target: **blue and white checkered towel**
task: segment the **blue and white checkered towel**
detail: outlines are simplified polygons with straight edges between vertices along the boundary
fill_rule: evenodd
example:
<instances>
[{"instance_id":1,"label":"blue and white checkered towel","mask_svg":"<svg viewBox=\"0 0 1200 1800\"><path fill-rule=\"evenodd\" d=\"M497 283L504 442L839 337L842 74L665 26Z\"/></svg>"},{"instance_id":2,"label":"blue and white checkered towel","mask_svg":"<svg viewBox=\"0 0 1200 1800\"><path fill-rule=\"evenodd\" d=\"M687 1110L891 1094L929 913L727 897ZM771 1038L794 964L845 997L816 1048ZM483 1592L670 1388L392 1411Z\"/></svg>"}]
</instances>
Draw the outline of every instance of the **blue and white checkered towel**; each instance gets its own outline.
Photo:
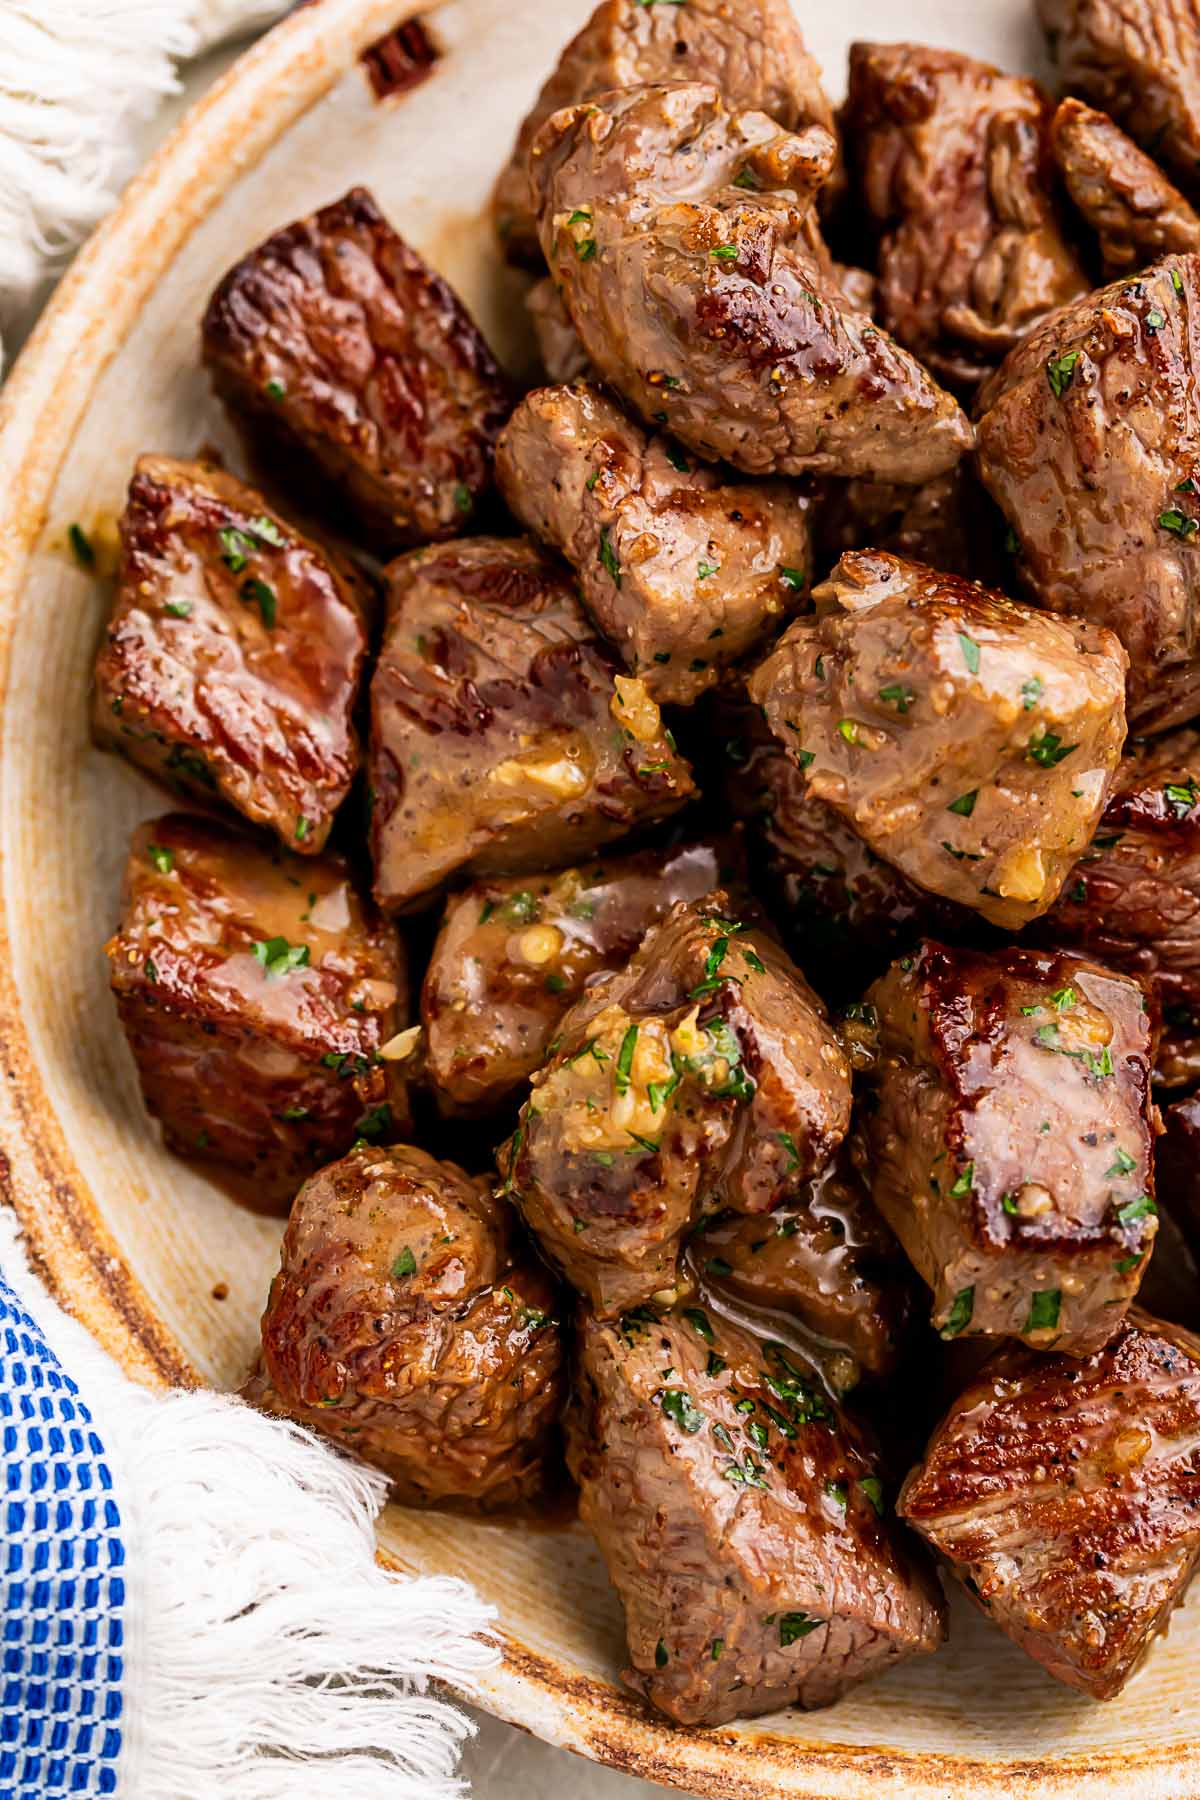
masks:
<instances>
[{"instance_id":1,"label":"blue and white checkered towel","mask_svg":"<svg viewBox=\"0 0 1200 1800\"><path fill-rule=\"evenodd\" d=\"M10 1215L0 1211L0 1389L5 1497L3 1696L0 1711L0 1800L325 1800L449 1800L465 1791L454 1775L468 1721L425 1687L436 1680L469 1692L473 1676L496 1657L486 1635L490 1615L466 1585L450 1577L396 1578L374 1561L374 1523L386 1492L382 1477L345 1459L296 1426L261 1416L235 1399L207 1392L150 1393L126 1379L102 1350L44 1294L24 1263Z\"/></svg>"}]
</instances>

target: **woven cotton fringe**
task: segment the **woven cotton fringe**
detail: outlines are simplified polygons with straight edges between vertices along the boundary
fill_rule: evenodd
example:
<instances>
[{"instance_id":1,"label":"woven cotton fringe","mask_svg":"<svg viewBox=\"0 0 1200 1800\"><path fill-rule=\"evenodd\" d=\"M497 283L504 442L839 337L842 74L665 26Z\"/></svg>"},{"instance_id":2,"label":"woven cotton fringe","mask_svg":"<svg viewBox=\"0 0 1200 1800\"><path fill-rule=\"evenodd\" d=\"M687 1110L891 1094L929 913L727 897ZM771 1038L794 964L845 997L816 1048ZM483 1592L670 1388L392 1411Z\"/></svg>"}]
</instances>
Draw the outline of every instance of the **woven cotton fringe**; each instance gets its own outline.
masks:
<instances>
[{"instance_id":1,"label":"woven cotton fringe","mask_svg":"<svg viewBox=\"0 0 1200 1800\"><path fill-rule=\"evenodd\" d=\"M0 326L8 326L35 294L45 273L57 266L110 208L133 167L135 129L178 85L174 64L230 36L266 23L288 9L289 0L0 0Z\"/></svg>"},{"instance_id":2,"label":"woven cotton fringe","mask_svg":"<svg viewBox=\"0 0 1200 1800\"><path fill-rule=\"evenodd\" d=\"M11 1214L0 1208L0 1266L89 1403L110 1456L128 1550L127 1709L118 1790L121 1800L455 1800L467 1791L455 1774L462 1743L474 1726L447 1703L422 1691L429 1681L446 1681L465 1691L497 1655L486 1634L492 1616L466 1584L450 1577L397 1578L374 1559L374 1523L386 1494L382 1477L337 1455L310 1434L213 1392L153 1394L129 1381L80 1325L60 1312L28 1269Z\"/></svg>"}]
</instances>

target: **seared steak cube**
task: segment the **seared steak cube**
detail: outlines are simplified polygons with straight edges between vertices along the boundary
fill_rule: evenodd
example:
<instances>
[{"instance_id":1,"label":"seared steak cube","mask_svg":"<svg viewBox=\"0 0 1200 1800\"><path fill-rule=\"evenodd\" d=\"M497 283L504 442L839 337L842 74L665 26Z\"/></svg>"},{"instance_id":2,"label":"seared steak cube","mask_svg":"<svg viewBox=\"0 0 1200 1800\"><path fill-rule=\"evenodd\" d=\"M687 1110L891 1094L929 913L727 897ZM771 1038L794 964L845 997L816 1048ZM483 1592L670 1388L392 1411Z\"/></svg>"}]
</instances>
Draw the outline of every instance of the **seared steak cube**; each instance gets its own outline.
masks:
<instances>
[{"instance_id":1,"label":"seared steak cube","mask_svg":"<svg viewBox=\"0 0 1200 1800\"><path fill-rule=\"evenodd\" d=\"M505 385L481 334L453 291L389 225L366 190L356 187L340 200L273 234L227 273L212 296L203 323L204 355L219 395L273 452L300 464L316 495L338 494L377 543L390 548L456 536L466 528L490 482L494 441L508 409Z\"/></svg>"},{"instance_id":2,"label":"seared steak cube","mask_svg":"<svg viewBox=\"0 0 1200 1800\"><path fill-rule=\"evenodd\" d=\"M862 1433L824 1396L808 1368L779 1342L766 1342L713 1314L701 1331L695 1313L643 1307L610 1324L582 1314L576 1402L568 1414L570 1467L580 1486L580 1516L595 1534L623 1605L631 1666L624 1679L674 1722L709 1726L791 1705L818 1707L909 1655L934 1651L945 1636L944 1602L915 1544L905 1546L890 1515L885 1479Z\"/></svg>"},{"instance_id":3,"label":"seared steak cube","mask_svg":"<svg viewBox=\"0 0 1200 1800\"><path fill-rule=\"evenodd\" d=\"M566 571L524 541L481 538L410 555L389 566L389 625L371 688L372 845L377 899L388 910L416 901L459 872L477 875L551 868L677 810L695 792L687 765L676 753L657 707L639 680L614 675L616 666L586 618Z\"/></svg>"},{"instance_id":4,"label":"seared steak cube","mask_svg":"<svg viewBox=\"0 0 1200 1800\"><path fill-rule=\"evenodd\" d=\"M835 1391L845 1392L864 1375L883 1377L895 1372L914 1311L915 1286L910 1267L894 1235L882 1219L845 1148L796 1195L766 1215L722 1212L689 1238L688 1259L701 1282L770 1311L793 1316L812 1340L814 1352Z\"/></svg>"},{"instance_id":5,"label":"seared steak cube","mask_svg":"<svg viewBox=\"0 0 1200 1800\"><path fill-rule=\"evenodd\" d=\"M587 357L564 306L555 281L548 276L535 283L526 296L526 305L543 369L551 383L569 383L586 376L588 370Z\"/></svg>"},{"instance_id":6,"label":"seared steak cube","mask_svg":"<svg viewBox=\"0 0 1200 1800\"><path fill-rule=\"evenodd\" d=\"M1073 954L1007 948L988 954L927 944L916 956L902 958L866 995L879 1020L872 1107L865 1114L863 1149L873 1198L933 1293L933 1321L945 1335L1018 1336L1034 1347L1086 1356L1108 1341L1138 1287L1156 1227L1152 1159L1154 1117L1149 1088L1154 1046L1152 1026L1137 982Z\"/></svg>"},{"instance_id":7,"label":"seared steak cube","mask_svg":"<svg viewBox=\"0 0 1200 1800\"><path fill-rule=\"evenodd\" d=\"M713 720L722 756L719 794L734 818L745 820L752 873L786 944L826 1000L858 1000L866 982L884 969L896 953L927 934L954 939L979 928L976 913L915 886L899 869L878 857L839 812L810 793L804 771L767 726L758 708L727 688Z\"/></svg>"},{"instance_id":8,"label":"seared steak cube","mask_svg":"<svg viewBox=\"0 0 1200 1800\"><path fill-rule=\"evenodd\" d=\"M509 162L497 182L493 203L497 231L510 259L537 267L541 259L529 188L529 156L540 127L559 109L601 94L654 82L710 80L733 106L762 110L788 128L813 120L833 129L833 111L822 88L819 68L807 51L790 5L784 0L742 0L735 10L724 0L690 0L686 6L647 6L640 0L602 0L580 32L569 43L522 124Z\"/></svg>"},{"instance_id":9,"label":"seared steak cube","mask_svg":"<svg viewBox=\"0 0 1200 1800\"><path fill-rule=\"evenodd\" d=\"M261 1325L265 1383L250 1384L254 1399L311 1427L390 1475L396 1498L411 1505L450 1501L478 1509L510 1505L534 1497L545 1483L547 1452L564 1396L563 1355L553 1287L544 1269L513 1243L508 1210L490 1196L487 1182L406 1144L388 1148L365 1145L311 1177L296 1197Z\"/></svg>"},{"instance_id":10,"label":"seared steak cube","mask_svg":"<svg viewBox=\"0 0 1200 1800\"><path fill-rule=\"evenodd\" d=\"M1064 89L1080 95L1115 117L1157 161L1169 169L1188 195L1200 201L1200 6L1193 0L1054 0L1035 0L1037 13L1048 36Z\"/></svg>"},{"instance_id":11,"label":"seared steak cube","mask_svg":"<svg viewBox=\"0 0 1200 1800\"><path fill-rule=\"evenodd\" d=\"M1048 129L1052 105L1036 83L958 53L909 43L855 43L850 50L849 85L844 118L847 148L870 225L879 236L876 314L881 324L950 387L968 394L1042 315L1086 292L1091 285L1062 231L1049 186Z\"/></svg>"},{"instance_id":12,"label":"seared steak cube","mask_svg":"<svg viewBox=\"0 0 1200 1800\"><path fill-rule=\"evenodd\" d=\"M545 1252L606 1317L674 1285L682 1234L707 1210L767 1212L795 1193L823 1167L847 1131L850 1108L849 1068L816 997L774 941L730 916L730 898L719 890L698 904L681 903L648 936L625 970L591 985L562 1022L552 1058L536 1076L516 1131L499 1156L505 1183Z\"/></svg>"},{"instance_id":13,"label":"seared steak cube","mask_svg":"<svg viewBox=\"0 0 1200 1800\"><path fill-rule=\"evenodd\" d=\"M1183 1597L1200 1550L1200 1341L1190 1332L1134 1311L1107 1346L1082 1361L1009 1347L995 1354L956 1400L903 1489L897 1509L944 1557L988 1617L1055 1678L1101 1701L1120 1692Z\"/></svg>"},{"instance_id":14,"label":"seared steak cube","mask_svg":"<svg viewBox=\"0 0 1200 1800\"><path fill-rule=\"evenodd\" d=\"M542 388L524 397L504 430L497 454L497 482L511 510L535 535L561 552L576 570L585 605L602 632L659 701L689 704L772 631L807 591L810 554L806 500L785 483L739 481L700 463L669 439L649 436L596 387Z\"/></svg>"},{"instance_id":15,"label":"seared steak cube","mask_svg":"<svg viewBox=\"0 0 1200 1800\"><path fill-rule=\"evenodd\" d=\"M407 1126L407 1096L395 1064L381 1057L406 1020L406 972L398 940L355 891L346 867L338 856L304 861L268 851L241 831L189 815L172 814L138 827L131 846L120 927L107 948L118 1011L138 1067L147 1107L162 1122L169 1147L186 1157L225 1165L251 1200L288 1204L304 1177L361 1136L384 1140Z\"/></svg>"},{"instance_id":16,"label":"seared steak cube","mask_svg":"<svg viewBox=\"0 0 1200 1800\"><path fill-rule=\"evenodd\" d=\"M1191 400L1200 375L1200 253L1172 256L1059 312L1029 334L982 389L979 397L978 458L981 477L1008 520L1020 548L1019 568L1030 594L1041 606L1107 626L1121 638L1130 660L1128 707L1130 727L1154 732L1188 720L1200 707L1200 418Z\"/></svg>"},{"instance_id":17,"label":"seared steak cube","mask_svg":"<svg viewBox=\"0 0 1200 1800\"><path fill-rule=\"evenodd\" d=\"M97 738L184 792L209 800L219 797L303 855L320 852L359 763L359 744L352 720L366 651L363 593L352 572L279 517L258 493L213 466L149 456L138 460L120 526L122 554L113 610L95 671L94 725Z\"/></svg>"},{"instance_id":18,"label":"seared steak cube","mask_svg":"<svg viewBox=\"0 0 1200 1800\"><path fill-rule=\"evenodd\" d=\"M1073 620L1052 619L978 586L879 551L845 554L827 583L816 591L817 617L796 621L748 683L751 695L804 773L807 793L836 810L872 850L932 894L970 906L995 925L1016 929L1049 908L1099 820L1124 739L1124 654L1111 632Z\"/></svg>"},{"instance_id":19,"label":"seared steak cube","mask_svg":"<svg viewBox=\"0 0 1200 1800\"><path fill-rule=\"evenodd\" d=\"M598 378L611 384L646 422L661 425L699 457L726 460L749 475L817 474L919 483L953 468L971 442L970 426L953 398L936 385L920 364L845 297L815 221L816 195L834 167L836 141L819 123L793 136L759 111L727 111L716 88L696 82L609 94L552 115L535 140L530 166L544 252L561 286L563 301Z\"/></svg>"},{"instance_id":20,"label":"seared steak cube","mask_svg":"<svg viewBox=\"0 0 1200 1800\"><path fill-rule=\"evenodd\" d=\"M1164 1028L1155 1077L1173 1086L1196 1080L1195 1040L1200 1033L1200 733L1189 728L1144 742L1123 760L1114 789L1090 846L1073 869L1054 907L1038 922L1037 935L1043 942L1075 948L1109 966L1133 974L1160 1002Z\"/></svg>"},{"instance_id":21,"label":"seared steak cube","mask_svg":"<svg viewBox=\"0 0 1200 1800\"><path fill-rule=\"evenodd\" d=\"M548 1049L565 1015L597 972L623 967L646 934L679 900L697 900L719 885L719 860L714 849L700 843L669 852L650 851L534 877L492 878L451 897L426 973L421 998L426 1070L444 1110L487 1111L503 1102L546 1061Z\"/></svg>"},{"instance_id":22,"label":"seared steak cube","mask_svg":"<svg viewBox=\"0 0 1200 1800\"><path fill-rule=\"evenodd\" d=\"M1098 237L1100 251L1110 278L1140 267L1170 252L1200 251L1200 217L1157 166L1104 112L1097 111L1070 97L1060 104L1052 122L1051 145L1073 203Z\"/></svg>"}]
</instances>

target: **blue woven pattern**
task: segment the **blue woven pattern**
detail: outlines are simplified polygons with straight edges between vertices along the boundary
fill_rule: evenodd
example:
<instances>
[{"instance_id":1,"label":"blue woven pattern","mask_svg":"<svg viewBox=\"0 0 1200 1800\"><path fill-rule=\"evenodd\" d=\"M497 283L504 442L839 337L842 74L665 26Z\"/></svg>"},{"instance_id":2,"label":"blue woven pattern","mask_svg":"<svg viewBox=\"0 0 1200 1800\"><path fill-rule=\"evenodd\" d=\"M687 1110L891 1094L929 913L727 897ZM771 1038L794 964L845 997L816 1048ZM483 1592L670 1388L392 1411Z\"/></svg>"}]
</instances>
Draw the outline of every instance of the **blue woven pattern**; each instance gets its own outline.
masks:
<instances>
[{"instance_id":1,"label":"blue woven pattern","mask_svg":"<svg viewBox=\"0 0 1200 1800\"><path fill-rule=\"evenodd\" d=\"M35 1323L0 1276L0 1412L4 1475L3 1672L0 1681L0 1800L71 1800L115 1793L121 1743L125 1556L120 1516L103 1447L88 1410Z\"/></svg>"}]
</instances>

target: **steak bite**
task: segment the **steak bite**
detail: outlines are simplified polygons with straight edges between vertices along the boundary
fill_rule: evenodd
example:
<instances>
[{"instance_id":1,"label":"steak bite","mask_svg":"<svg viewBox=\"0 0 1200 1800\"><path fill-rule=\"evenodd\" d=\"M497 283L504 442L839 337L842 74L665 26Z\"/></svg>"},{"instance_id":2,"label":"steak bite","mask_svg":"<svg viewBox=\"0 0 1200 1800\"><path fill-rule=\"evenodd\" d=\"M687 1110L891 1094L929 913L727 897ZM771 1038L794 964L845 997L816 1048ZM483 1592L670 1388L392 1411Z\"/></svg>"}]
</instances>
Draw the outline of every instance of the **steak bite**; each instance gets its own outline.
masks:
<instances>
[{"instance_id":1,"label":"steak bite","mask_svg":"<svg viewBox=\"0 0 1200 1800\"><path fill-rule=\"evenodd\" d=\"M477 1509L511 1506L540 1494L566 1383L553 1286L543 1267L514 1244L508 1210L490 1196L488 1182L405 1144L389 1148L361 1145L308 1180L296 1198L261 1326L266 1391L255 1396L271 1410L293 1417L391 1476L395 1498L408 1505L451 1501Z\"/></svg>"},{"instance_id":2,"label":"steak bite","mask_svg":"<svg viewBox=\"0 0 1200 1800\"><path fill-rule=\"evenodd\" d=\"M535 390L520 401L497 447L497 480L505 500L521 523L564 555L576 570L584 603L599 627L658 701L687 704L716 682L723 668L756 647L806 593L810 558L807 500L783 482L742 482L697 461L669 439L649 436L597 388L583 385Z\"/></svg>"},{"instance_id":3,"label":"steak bite","mask_svg":"<svg viewBox=\"0 0 1200 1800\"><path fill-rule=\"evenodd\" d=\"M270 851L239 830L189 815L171 814L138 827L131 844L120 927L107 946L111 983L149 1110L161 1121L169 1148L188 1159L223 1164L252 1202L288 1205L302 1179L358 1138L387 1139L408 1125L406 1086L386 1051L407 1018L407 979L399 940L356 892L342 859L331 855L306 862Z\"/></svg>"},{"instance_id":4,"label":"steak bite","mask_svg":"<svg viewBox=\"0 0 1200 1800\"><path fill-rule=\"evenodd\" d=\"M1186 194L1200 200L1200 6L1193 0L1038 0L1035 7L1056 58L1063 89L1081 96L1116 119L1156 161L1170 170Z\"/></svg>"},{"instance_id":5,"label":"steak bite","mask_svg":"<svg viewBox=\"0 0 1200 1800\"><path fill-rule=\"evenodd\" d=\"M748 857L755 891L761 894L789 949L827 1000L858 999L866 981L881 973L900 948L914 945L923 934L956 938L979 927L975 912L926 892L874 852L834 808L810 794L804 772L763 721L757 707L732 701L724 693L716 721L725 755L720 797L734 817L745 820L748 830Z\"/></svg>"},{"instance_id":6,"label":"steak bite","mask_svg":"<svg viewBox=\"0 0 1200 1800\"><path fill-rule=\"evenodd\" d=\"M680 903L647 937L624 971L592 984L562 1022L552 1058L536 1076L515 1133L499 1154L506 1185L546 1254L606 1317L675 1285L682 1234L706 1211L768 1212L796 1193L823 1167L846 1134L850 1111L849 1068L819 1002L798 971L769 937L729 916L729 897L720 889L698 904Z\"/></svg>"},{"instance_id":7,"label":"steak bite","mask_svg":"<svg viewBox=\"0 0 1200 1800\"><path fill-rule=\"evenodd\" d=\"M716 1317L702 1333L691 1310L664 1313L646 1306L612 1324L581 1316L577 1399L568 1414L568 1461L580 1488L580 1517L596 1536L624 1610L631 1665L624 1680L676 1723L711 1726L791 1705L824 1706L858 1682L913 1654L934 1651L945 1636L944 1601L915 1544L902 1544L885 1499L885 1485L875 1455L858 1428L829 1402L784 1344L765 1341Z\"/></svg>"},{"instance_id":8,"label":"steak bite","mask_svg":"<svg viewBox=\"0 0 1200 1800\"><path fill-rule=\"evenodd\" d=\"M696 790L642 681L613 674L616 666L589 623L566 572L526 541L479 538L415 553L389 565L388 627L371 688L371 838L377 899L386 910L400 908L435 890L453 875L544 870L675 812Z\"/></svg>"},{"instance_id":9,"label":"steak bite","mask_svg":"<svg viewBox=\"0 0 1200 1800\"><path fill-rule=\"evenodd\" d=\"M1074 205L1098 237L1101 255L1110 278L1120 275L1172 252L1200 251L1200 217L1154 162L1105 114L1070 97L1059 105L1051 125L1051 147Z\"/></svg>"},{"instance_id":10,"label":"steak bite","mask_svg":"<svg viewBox=\"0 0 1200 1800\"><path fill-rule=\"evenodd\" d=\"M1123 1688L1182 1599L1200 1551L1200 1340L1184 1329L1134 1311L1106 1346L1083 1361L1008 1347L994 1354L958 1398L903 1487L897 1509L943 1556L987 1616L1054 1677L1098 1700L1110 1699Z\"/></svg>"},{"instance_id":11,"label":"steak bite","mask_svg":"<svg viewBox=\"0 0 1200 1800\"><path fill-rule=\"evenodd\" d=\"M817 548L816 569L823 573L844 553L868 546L966 578L990 580L1000 564L993 545L995 512L966 460L952 470L917 487L862 479L820 482L814 497L812 512Z\"/></svg>"},{"instance_id":12,"label":"steak bite","mask_svg":"<svg viewBox=\"0 0 1200 1800\"><path fill-rule=\"evenodd\" d=\"M1051 103L1036 83L954 52L908 43L855 43L850 48L849 87L842 123L868 221L879 237L876 318L946 385L968 394L1035 322L1053 308L1086 292L1091 284L1063 234L1051 194L1047 138Z\"/></svg>"},{"instance_id":13,"label":"steak bite","mask_svg":"<svg viewBox=\"0 0 1200 1800\"><path fill-rule=\"evenodd\" d=\"M872 1197L933 1293L933 1322L945 1335L1018 1336L1034 1347L1085 1357L1108 1341L1137 1289L1156 1229L1152 1153L1156 1115L1149 1096L1155 1035L1137 982L1070 953L1005 948L990 954L926 944L916 956L903 958L867 992L879 1026L871 1080L874 1091L858 1149L870 1174Z\"/></svg>"},{"instance_id":14,"label":"steak bite","mask_svg":"<svg viewBox=\"0 0 1200 1800\"><path fill-rule=\"evenodd\" d=\"M1092 620L1118 633L1130 658L1128 709L1131 729L1158 731L1185 721L1200 709L1200 421L1192 398L1200 372L1200 253L1166 259L1130 281L1115 284L1043 322L1020 344L979 394L979 473L1012 527L1020 549L1020 570L1031 597L1046 608Z\"/></svg>"},{"instance_id":15,"label":"steak bite","mask_svg":"<svg viewBox=\"0 0 1200 1800\"><path fill-rule=\"evenodd\" d=\"M662 424L697 455L727 461L751 475L819 473L918 483L951 469L971 442L971 429L954 399L934 384L920 365L844 297L815 222L814 199L834 164L835 140L820 124L791 136L761 112L726 111L715 88L692 84L641 89L556 113L537 136L532 165L543 246L569 314L599 378L612 384L645 420Z\"/></svg>"},{"instance_id":16,"label":"steak bite","mask_svg":"<svg viewBox=\"0 0 1200 1800\"><path fill-rule=\"evenodd\" d=\"M505 384L479 331L453 291L386 222L368 191L355 187L340 200L273 234L226 273L210 300L203 322L204 356L220 398L262 438L273 458L300 464L315 495L326 503L335 491L379 545L392 548L452 537L465 530L490 483L494 442L509 406Z\"/></svg>"},{"instance_id":17,"label":"steak bite","mask_svg":"<svg viewBox=\"0 0 1200 1800\"><path fill-rule=\"evenodd\" d=\"M586 377L589 370L588 359L563 303L556 282L549 275L535 283L526 296L526 305L542 366L552 384L566 384Z\"/></svg>"},{"instance_id":18,"label":"steak bite","mask_svg":"<svg viewBox=\"0 0 1200 1800\"><path fill-rule=\"evenodd\" d=\"M120 524L121 558L112 614L95 669L93 722L96 739L182 791L208 801L219 797L302 855L320 852L360 761L353 719L367 645L362 584L352 570L281 519L257 492L212 465L147 455L137 462Z\"/></svg>"},{"instance_id":19,"label":"steak bite","mask_svg":"<svg viewBox=\"0 0 1200 1800\"><path fill-rule=\"evenodd\" d=\"M692 0L686 5L646 6L643 0L603 0L580 32L570 41L521 126L510 160L498 180L493 201L494 222L509 260L537 267L542 262L529 184L530 153L543 124L560 109L611 91L685 79L711 82L731 107L763 111L788 130L813 120L833 131L833 110L823 90L819 68L806 49L789 0L743 0L733 9L723 0Z\"/></svg>"},{"instance_id":20,"label":"steak bite","mask_svg":"<svg viewBox=\"0 0 1200 1800\"><path fill-rule=\"evenodd\" d=\"M1123 704L1125 657L1113 633L1075 620L1053 619L981 587L882 552L847 553L815 595L817 616L795 622L748 682L751 698L765 709L767 722L803 770L807 793L842 816L870 848L931 893L972 907L994 924L1015 930L1049 908L1099 820L1125 735Z\"/></svg>"},{"instance_id":21,"label":"steak bite","mask_svg":"<svg viewBox=\"0 0 1200 1800\"><path fill-rule=\"evenodd\" d=\"M719 885L720 869L716 851L704 843L663 852L653 850L538 876L497 878L477 883L450 898L426 973L420 1002L425 1038L425 1069L444 1111L488 1111L505 1101L542 1066L562 1019L596 973L623 967L648 931L680 900L698 900Z\"/></svg>"},{"instance_id":22,"label":"steak bite","mask_svg":"<svg viewBox=\"0 0 1200 1800\"><path fill-rule=\"evenodd\" d=\"M884 1377L895 1372L913 1318L915 1283L899 1244L875 1207L845 1148L796 1195L765 1216L724 1212L706 1223L689 1239L688 1258L706 1285L773 1312L790 1315L814 1341L814 1353L835 1391L845 1392L864 1375Z\"/></svg>"},{"instance_id":23,"label":"steak bite","mask_svg":"<svg viewBox=\"0 0 1200 1800\"><path fill-rule=\"evenodd\" d=\"M1122 762L1117 781L1091 845L1078 862L1053 908L1038 922L1037 935L1043 942L1075 948L1108 966L1134 975L1160 1004L1165 1031L1155 1079L1180 1080L1174 1065L1181 1055L1194 1074L1195 1039L1200 1033L1200 732L1186 729L1141 743Z\"/></svg>"}]
</instances>

